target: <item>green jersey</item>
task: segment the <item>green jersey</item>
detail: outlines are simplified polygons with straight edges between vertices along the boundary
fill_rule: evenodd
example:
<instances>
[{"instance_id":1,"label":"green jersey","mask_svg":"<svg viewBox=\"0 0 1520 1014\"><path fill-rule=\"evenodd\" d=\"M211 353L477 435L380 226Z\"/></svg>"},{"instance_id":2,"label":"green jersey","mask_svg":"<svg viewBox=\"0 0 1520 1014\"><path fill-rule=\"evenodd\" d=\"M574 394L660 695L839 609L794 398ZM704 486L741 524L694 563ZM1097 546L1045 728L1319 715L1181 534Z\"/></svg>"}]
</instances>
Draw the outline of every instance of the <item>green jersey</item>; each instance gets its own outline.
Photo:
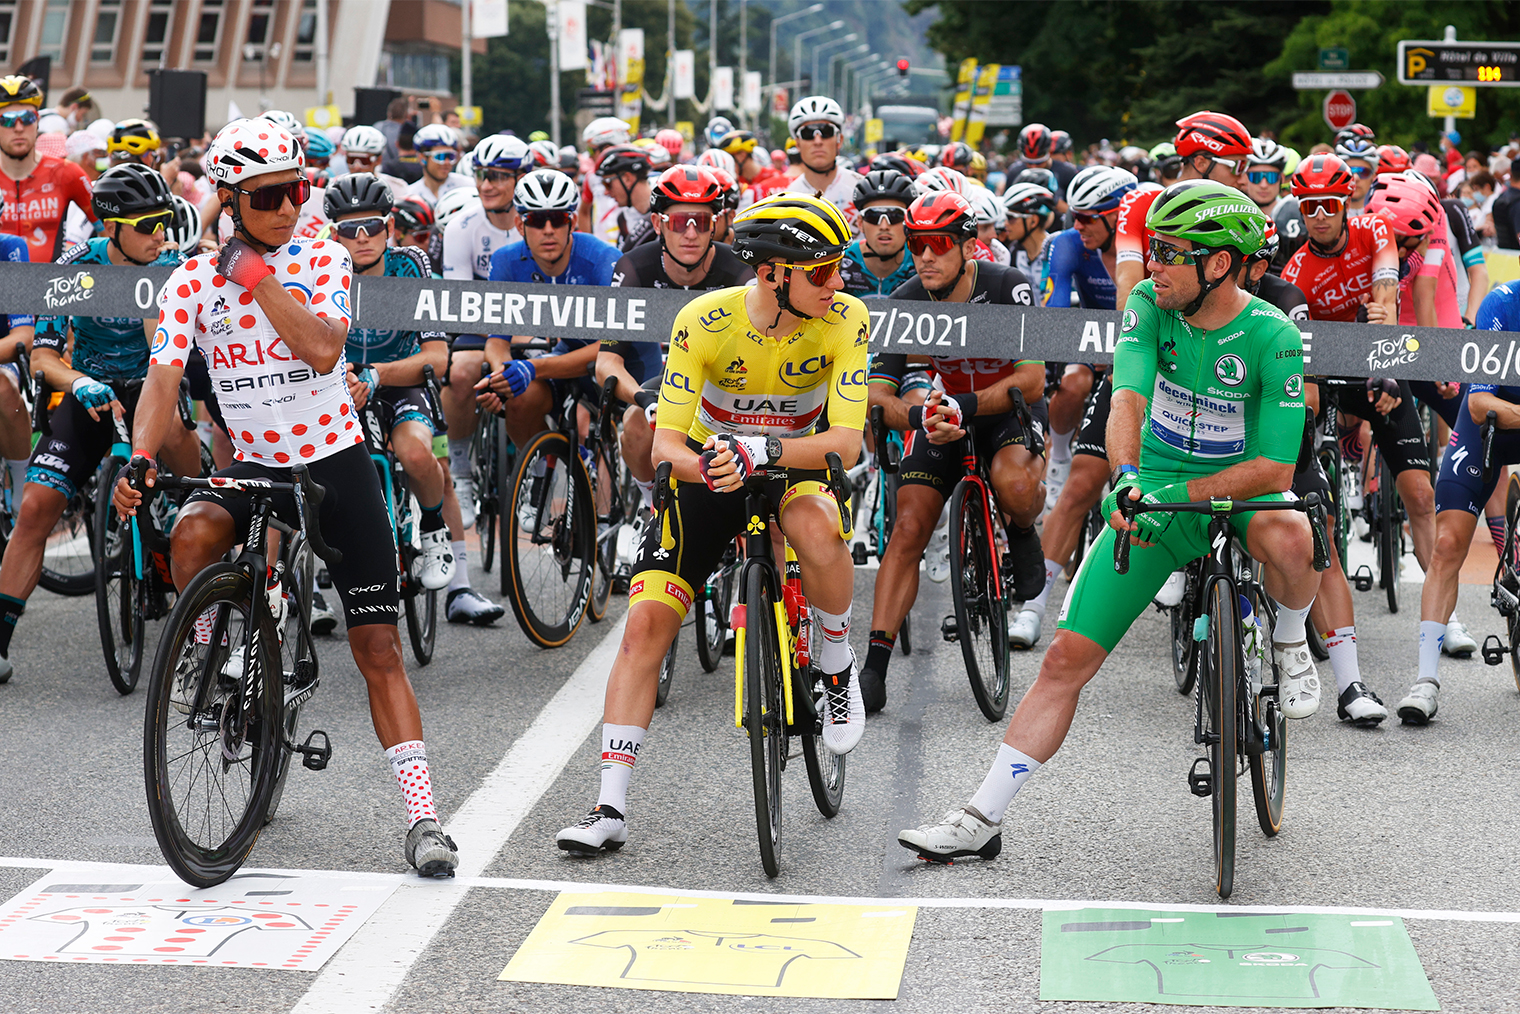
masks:
<instances>
[{"instance_id":1,"label":"green jersey","mask_svg":"<svg viewBox=\"0 0 1520 1014\"><path fill-rule=\"evenodd\" d=\"M1215 473L1237 463L1260 457L1289 464L1297 459L1305 422L1302 373L1303 351L1300 332L1285 314L1254 296L1238 316L1224 326L1208 332L1190 325L1180 313L1156 306L1152 282L1148 278L1135 286L1127 300L1113 364L1113 388L1135 392L1148 399L1148 418L1144 428L1139 467L1146 477L1171 481Z\"/></svg>"}]
</instances>

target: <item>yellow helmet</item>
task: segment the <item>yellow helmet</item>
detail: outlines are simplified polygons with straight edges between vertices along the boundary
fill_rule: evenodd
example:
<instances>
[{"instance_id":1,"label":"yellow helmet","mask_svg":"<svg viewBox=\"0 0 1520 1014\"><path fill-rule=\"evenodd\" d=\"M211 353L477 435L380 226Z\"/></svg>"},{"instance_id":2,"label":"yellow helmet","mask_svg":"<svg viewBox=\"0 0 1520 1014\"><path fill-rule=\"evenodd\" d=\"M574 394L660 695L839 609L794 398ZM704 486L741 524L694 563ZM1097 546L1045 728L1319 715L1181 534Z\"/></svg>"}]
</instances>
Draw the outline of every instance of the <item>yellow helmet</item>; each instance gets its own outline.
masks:
<instances>
[{"instance_id":1,"label":"yellow helmet","mask_svg":"<svg viewBox=\"0 0 1520 1014\"><path fill-rule=\"evenodd\" d=\"M723 135L715 146L719 149L727 152L732 155L737 155L741 153L752 153L757 145L757 138L749 131L736 130Z\"/></svg>"},{"instance_id":2,"label":"yellow helmet","mask_svg":"<svg viewBox=\"0 0 1520 1014\"><path fill-rule=\"evenodd\" d=\"M988 168L987 161L984 155L979 151L973 151L972 158L968 170L968 174L980 180L985 180Z\"/></svg>"},{"instance_id":3,"label":"yellow helmet","mask_svg":"<svg viewBox=\"0 0 1520 1014\"><path fill-rule=\"evenodd\" d=\"M838 208L826 200L801 193L778 192L754 203L740 213L733 222L732 252L752 266L774 259L803 264L839 256L852 239L851 230Z\"/></svg>"},{"instance_id":4,"label":"yellow helmet","mask_svg":"<svg viewBox=\"0 0 1520 1014\"><path fill-rule=\"evenodd\" d=\"M107 145L109 154L127 153L136 157L156 151L161 147L162 142L155 127L147 121L139 118L131 118L117 123L113 129Z\"/></svg>"},{"instance_id":5,"label":"yellow helmet","mask_svg":"<svg viewBox=\"0 0 1520 1014\"><path fill-rule=\"evenodd\" d=\"M43 99L43 92L32 79L23 75L11 75L0 78L0 106L19 104L29 105L40 110Z\"/></svg>"}]
</instances>

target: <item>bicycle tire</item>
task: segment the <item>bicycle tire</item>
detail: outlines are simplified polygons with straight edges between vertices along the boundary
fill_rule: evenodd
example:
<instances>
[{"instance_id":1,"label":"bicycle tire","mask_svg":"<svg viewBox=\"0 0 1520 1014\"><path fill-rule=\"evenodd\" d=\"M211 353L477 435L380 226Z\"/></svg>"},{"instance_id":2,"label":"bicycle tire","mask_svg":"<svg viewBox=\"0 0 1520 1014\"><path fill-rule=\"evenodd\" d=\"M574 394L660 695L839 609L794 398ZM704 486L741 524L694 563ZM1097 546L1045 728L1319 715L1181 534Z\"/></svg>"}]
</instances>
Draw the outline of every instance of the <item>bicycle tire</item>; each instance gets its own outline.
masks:
<instances>
[{"instance_id":1,"label":"bicycle tire","mask_svg":"<svg viewBox=\"0 0 1520 1014\"><path fill-rule=\"evenodd\" d=\"M899 629L897 642L904 656L912 656L911 609L904 617Z\"/></svg>"},{"instance_id":2,"label":"bicycle tire","mask_svg":"<svg viewBox=\"0 0 1520 1014\"><path fill-rule=\"evenodd\" d=\"M133 692L139 680L144 652L145 630L144 611L135 570L130 524L123 524L110 501L111 485L103 484L97 487L94 515L95 535L92 541L97 550L94 577L98 627L108 677L118 693L124 696ZM105 468L112 476L125 462L119 458L107 457Z\"/></svg>"},{"instance_id":3,"label":"bicycle tire","mask_svg":"<svg viewBox=\"0 0 1520 1014\"><path fill-rule=\"evenodd\" d=\"M315 648L310 636L310 614L313 590L312 577L314 566L313 555L303 532L289 539L281 554L286 566L283 592L289 602L281 645L282 695L286 687L293 684L304 660L310 668L311 678L315 680L319 672ZM264 823L272 821L283 797L294 753L286 745L295 744L302 704L287 704L282 696L282 740L277 752L275 784L265 810Z\"/></svg>"},{"instance_id":4,"label":"bicycle tire","mask_svg":"<svg viewBox=\"0 0 1520 1014\"><path fill-rule=\"evenodd\" d=\"M1520 574L1520 474L1511 474L1507 488L1504 557L1499 564L1501 576L1507 568L1511 575ZM1518 690L1520 690L1520 642L1520 612L1512 612L1506 619L1509 650L1513 676ZM1511 592L1520 590L1520 585L1511 577Z\"/></svg>"},{"instance_id":5,"label":"bicycle tire","mask_svg":"<svg viewBox=\"0 0 1520 1014\"><path fill-rule=\"evenodd\" d=\"M596 519L596 570L591 597L588 607L588 618L595 624L604 618L615 575L618 532L629 516L623 513L621 478L627 467L621 457L615 421L599 421L600 429L593 460L596 468L588 473L588 480L593 490L593 500Z\"/></svg>"},{"instance_id":6,"label":"bicycle tire","mask_svg":"<svg viewBox=\"0 0 1520 1014\"><path fill-rule=\"evenodd\" d=\"M949 533L952 593L959 641L976 705L988 721L998 721L1005 715L1009 694L1008 640L1006 606L995 574L993 558L994 534L988 530L989 515L981 484L964 480L957 484L952 496Z\"/></svg>"},{"instance_id":7,"label":"bicycle tire","mask_svg":"<svg viewBox=\"0 0 1520 1014\"><path fill-rule=\"evenodd\" d=\"M409 639L418 667L426 666L433 660L436 639L439 591L426 589L417 574L421 554L420 531L421 509L416 497L410 490L405 473L395 468L392 478L395 502L398 510L394 535L399 544L402 532L411 531L411 538L407 543L399 545L399 590Z\"/></svg>"},{"instance_id":8,"label":"bicycle tire","mask_svg":"<svg viewBox=\"0 0 1520 1014\"><path fill-rule=\"evenodd\" d=\"M94 559L94 501L98 484L96 477L92 477L68 500L64 511L45 542L43 565L39 580L42 587L58 595L73 597L93 594L96 586ZM78 544L81 538L86 539L83 548Z\"/></svg>"},{"instance_id":9,"label":"bicycle tire","mask_svg":"<svg viewBox=\"0 0 1520 1014\"><path fill-rule=\"evenodd\" d=\"M1266 836L1273 837L1281 832L1286 779L1287 741L1286 733L1288 721L1282 712L1276 695L1257 692L1251 687L1241 709L1242 721L1251 721L1266 730L1266 746L1262 753L1248 753L1247 760L1259 826ZM1262 565L1256 562L1247 596L1254 613L1261 618L1264 646L1273 643L1277 607L1265 593L1261 583ZM1281 686L1281 676L1268 649L1261 664L1272 668L1276 685Z\"/></svg>"},{"instance_id":10,"label":"bicycle tire","mask_svg":"<svg viewBox=\"0 0 1520 1014\"><path fill-rule=\"evenodd\" d=\"M1351 526L1351 513L1347 505L1348 498L1353 489L1354 476L1350 469L1343 469L1338 450L1333 454L1327 451L1321 455L1321 464L1327 476L1333 496L1330 518L1332 529L1330 534L1343 574L1349 574L1347 551Z\"/></svg>"},{"instance_id":11,"label":"bicycle tire","mask_svg":"<svg viewBox=\"0 0 1520 1014\"><path fill-rule=\"evenodd\" d=\"M804 761L810 788L816 807L825 818L832 819L841 808L847 772L847 757L835 754L823 744L821 715L825 702L825 691L820 673L813 667L805 675L794 671L794 711L800 709L804 693L811 702L811 727L801 732Z\"/></svg>"},{"instance_id":12,"label":"bicycle tire","mask_svg":"<svg viewBox=\"0 0 1520 1014\"><path fill-rule=\"evenodd\" d=\"M1209 621L1207 670L1200 668L1199 676L1205 698L1205 708L1210 727L1206 732L1212 787L1213 845L1216 873L1216 891L1221 898L1228 898L1233 890L1236 836L1237 771L1239 738L1236 692L1241 676L1240 618L1232 584L1224 580L1215 580L1209 585L1206 601Z\"/></svg>"},{"instance_id":13,"label":"bicycle tire","mask_svg":"<svg viewBox=\"0 0 1520 1014\"><path fill-rule=\"evenodd\" d=\"M667 702L671 687L680 636L679 626L672 640L671 644L662 660L658 677L655 704L656 708L663 708Z\"/></svg>"},{"instance_id":14,"label":"bicycle tire","mask_svg":"<svg viewBox=\"0 0 1520 1014\"><path fill-rule=\"evenodd\" d=\"M1378 505L1379 525L1378 542L1380 583L1384 589L1390 613L1397 614L1400 608L1401 590L1400 572L1404 546L1402 507L1393 476L1385 460L1380 460Z\"/></svg>"},{"instance_id":15,"label":"bicycle tire","mask_svg":"<svg viewBox=\"0 0 1520 1014\"><path fill-rule=\"evenodd\" d=\"M882 473L881 487L882 499L878 510L881 520L878 538L878 559L883 559L895 524L897 509L897 492L900 486L900 481L897 473ZM912 655L911 604L899 627L897 642L904 656Z\"/></svg>"},{"instance_id":16,"label":"bicycle tire","mask_svg":"<svg viewBox=\"0 0 1520 1014\"><path fill-rule=\"evenodd\" d=\"M232 630L230 615L240 613L239 624L247 624L256 592L250 576L234 564L223 562L212 565L193 578L176 604L159 645L150 678L144 725L144 773L149 812L156 838L166 861L182 880L197 887L211 887L230 879L245 861L262 828L276 781L282 702L278 679L262 679L254 698L254 710L243 738L232 737L232 758L225 758L226 738L220 727L239 681L228 680L222 672L230 645L243 641L243 630ZM208 791L202 820L195 822L200 807L185 808L173 797L177 786L190 793L233 771L243 772L247 790L229 792L219 784L215 787L215 811ZM217 626L228 633L227 644L196 645L195 619L210 609L230 620ZM265 610L255 613L263 627L259 639L264 673L274 672L280 661L271 649L276 636ZM202 778L178 779L170 770L170 762L188 759L193 766L197 754L209 762ZM176 670L183 657L199 669L192 695L176 687ZM171 734L182 728L190 732L190 748L182 752L179 743L170 744ZM194 725L196 696L200 697L202 721ZM188 716L173 705L177 697L180 706L192 708Z\"/></svg>"},{"instance_id":17,"label":"bicycle tire","mask_svg":"<svg viewBox=\"0 0 1520 1014\"><path fill-rule=\"evenodd\" d=\"M501 520L504 573L509 580L508 597L521 629L535 643L548 649L561 646L570 640L586 615L595 565L595 519L588 482L578 454L561 433L546 430L536 435L520 453ZM529 507L534 531L524 533L518 517L525 504ZM533 504L534 465L542 460L545 473L537 479L539 504Z\"/></svg>"},{"instance_id":18,"label":"bicycle tire","mask_svg":"<svg viewBox=\"0 0 1520 1014\"><path fill-rule=\"evenodd\" d=\"M723 649L727 634L726 618L723 607L719 601L719 590L715 581L710 579L697 601L696 630L697 651L702 670L707 673L715 672L721 664ZM721 579L718 573L715 578Z\"/></svg>"},{"instance_id":19,"label":"bicycle tire","mask_svg":"<svg viewBox=\"0 0 1520 1014\"><path fill-rule=\"evenodd\" d=\"M1199 567L1195 562L1184 569L1185 579L1184 595L1180 603L1169 610L1172 639L1172 656L1174 680L1178 692L1184 696L1192 694L1196 681L1199 661L1197 643L1194 639L1194 625L1201 605L1199 591Z\"/></svg>"},{"instance_id":20,"label":"bicycle tire","mask_svg":"<svg viewBox=\"0 0 1520 1014\"><path fill-rule=\"evenodd\" d=\"M743 716L750 749L757 836L762 865L768 877L775 878L779 873L782 808L780 778L786 751L782 691L781 643L774 605L779 599L772 586L774 571L758 562L745 570L746 610L744 700Z\"/></svg>"}]
</instances>

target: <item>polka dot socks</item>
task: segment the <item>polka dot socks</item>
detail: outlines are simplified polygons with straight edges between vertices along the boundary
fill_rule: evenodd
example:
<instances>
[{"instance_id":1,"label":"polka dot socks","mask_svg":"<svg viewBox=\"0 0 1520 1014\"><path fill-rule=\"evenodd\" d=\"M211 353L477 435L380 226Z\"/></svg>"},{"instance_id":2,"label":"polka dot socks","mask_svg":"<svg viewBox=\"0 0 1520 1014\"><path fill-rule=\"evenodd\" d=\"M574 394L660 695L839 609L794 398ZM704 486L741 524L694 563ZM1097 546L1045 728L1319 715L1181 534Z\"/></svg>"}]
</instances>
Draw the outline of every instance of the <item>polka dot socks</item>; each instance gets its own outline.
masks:
<instances>
[{"instance_id":1,"label":"polka dot socks","mask_svg":"<svg viewBox=\"0 0 1520 1014\"><path fill-rule=\"evenodd\" d=\"M420 741L408 741L386 748L385 754L390 763L401 790L407 808L408 828L423 819L437 820L432 793L424 743Z\"/></svg>"}]
</instances>

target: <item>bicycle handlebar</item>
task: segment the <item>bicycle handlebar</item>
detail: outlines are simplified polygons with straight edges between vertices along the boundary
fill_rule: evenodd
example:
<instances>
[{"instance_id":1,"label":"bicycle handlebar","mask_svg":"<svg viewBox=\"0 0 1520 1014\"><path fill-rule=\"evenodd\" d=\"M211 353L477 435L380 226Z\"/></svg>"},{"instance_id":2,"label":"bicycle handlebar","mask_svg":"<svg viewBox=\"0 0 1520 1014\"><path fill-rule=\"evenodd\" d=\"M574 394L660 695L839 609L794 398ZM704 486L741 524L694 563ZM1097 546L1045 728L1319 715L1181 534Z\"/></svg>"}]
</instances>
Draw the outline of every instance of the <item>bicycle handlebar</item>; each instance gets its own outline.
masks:
<instances>
[{"instance_id":1,"label":"bicycle handlebar","mask_svg":"<svg viewBox=\"0 0 1520 1014\"><path fill-rule=\"evenodd\" d=\"M876 405L869 409L869 424L879 464L886 473L895 474L899 471L900 459L900 450L889 442L889 435L884 419L884 406Z\"/></svg>"},{"instance_id":2,"label":"bicycle handlebar","mask_svg":"<svg viewBox=\"0 0 1520 1014\"><path fill-rule=\"evenodd\" d=\"M1229 498L1218 498L1202 501L1154 504L1142 506L1140 501L1121 496L1117 505L1121 516L1127 523L1140 513L1199 513L1220 517L1265 510L1271 511L1292 510L1309 514L1313 541L1313 564L1316 571L1323 572L1329 565L1329 552L1328 541L1323 529L1324 508L1317 493L1310 493L1302 500L1278 501L1237 500ZM1114 565L1116 572L1123 576L1129 570L1130 540L1128 531L1117 531L1115 540Z\"/></svg>"}]
</instances>

